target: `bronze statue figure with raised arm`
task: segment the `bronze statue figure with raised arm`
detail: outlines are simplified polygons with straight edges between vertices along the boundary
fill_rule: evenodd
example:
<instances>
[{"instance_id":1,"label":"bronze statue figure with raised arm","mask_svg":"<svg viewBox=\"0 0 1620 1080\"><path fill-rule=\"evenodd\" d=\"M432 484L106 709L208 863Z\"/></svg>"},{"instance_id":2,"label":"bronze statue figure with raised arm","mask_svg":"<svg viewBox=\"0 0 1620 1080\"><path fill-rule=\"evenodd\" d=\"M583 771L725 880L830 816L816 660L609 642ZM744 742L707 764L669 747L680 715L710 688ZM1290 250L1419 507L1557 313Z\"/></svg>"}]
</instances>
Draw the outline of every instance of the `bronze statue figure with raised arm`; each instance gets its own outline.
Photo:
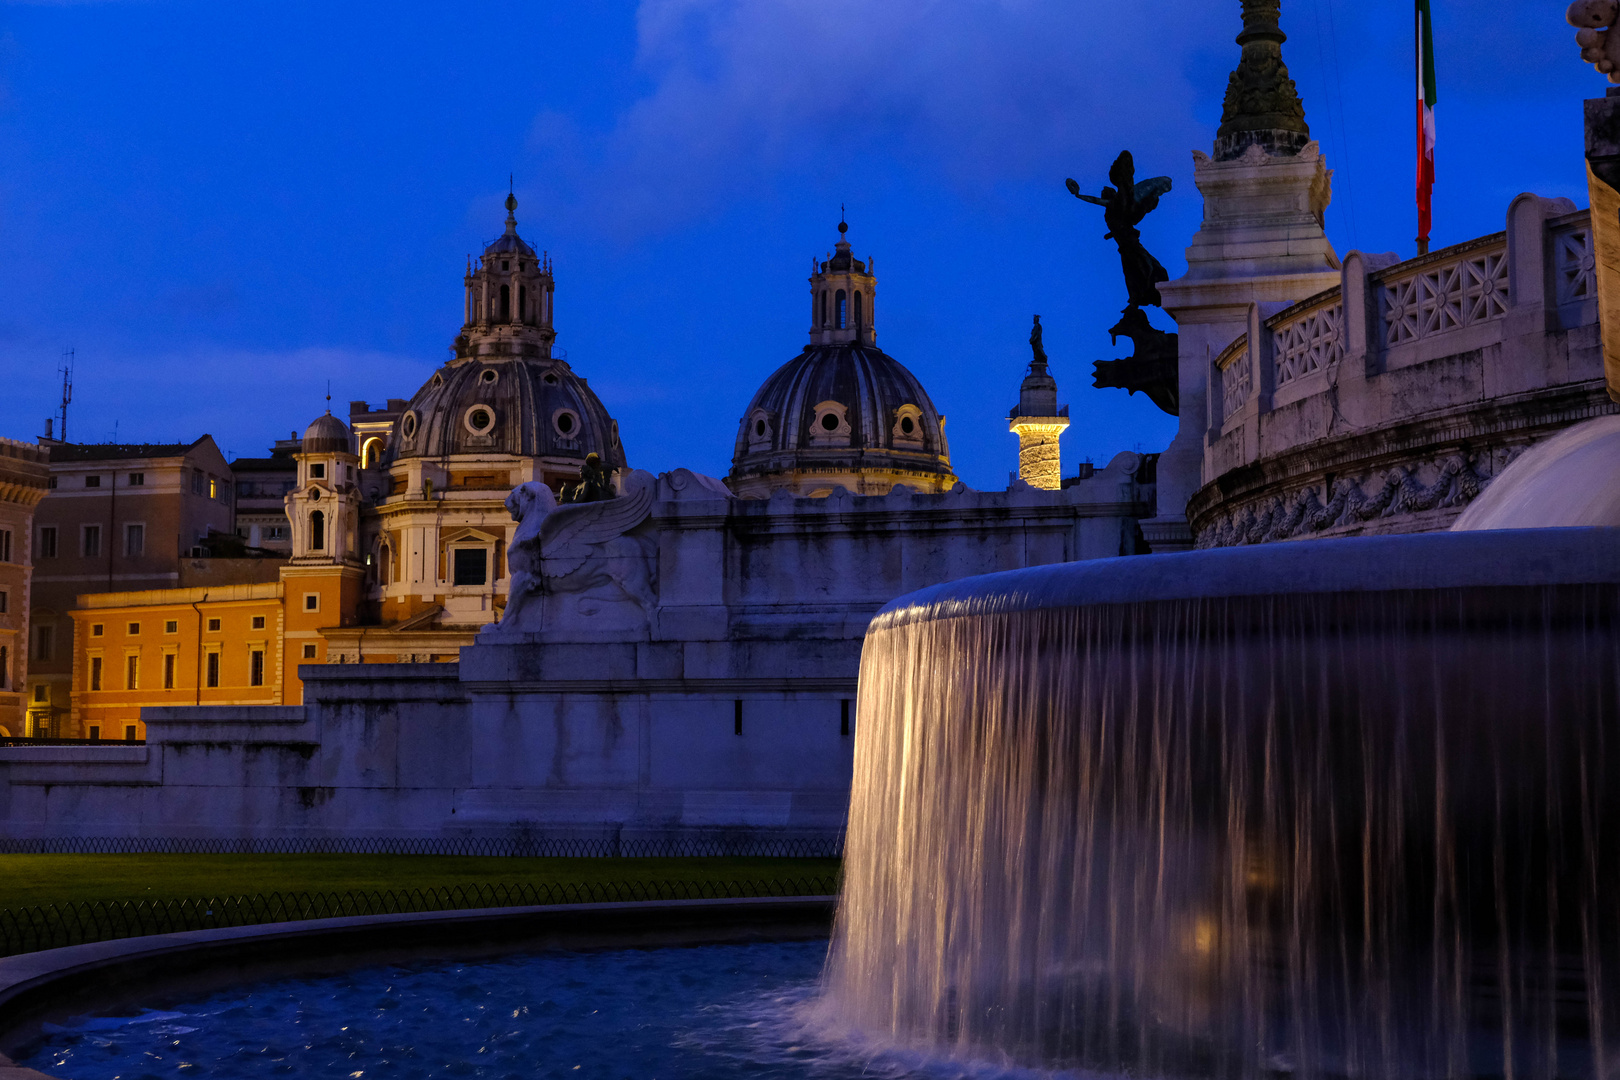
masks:
<instances>
[{"instance_id":1,"label":"bronze statue figure with raised arm","mask_svg":"<svg viewBox=\"0 0 1620 1080\"><path fill-rule=\"evenodd\" d=\"M1078 199L1103 207L1109 231L1104 238L1116 241L1128 297L1122 318L1110 331L1111 337L1127 336L1133 340L1136 352L1130 358L1094 362L1094 386L1125 388L1132 394L1142 390L1159 408L1171 415L1179 415L1178 335L1153 328L1142 309L1143 305L1162 306L1157 283L1169 280L1167 271L1142 244L1137 226L1158 204L1160 197L1171 190L1172 180L1164 175L1137 182L1132 154L1121 151L1108 172L1111 185L1103 187L1099 196L1083 195L1076 180L1066 179L1067 190Z\"/></svg>"},{"instance_id":2,"label":"bronze statue figure with raised arm","mask_svg":"<svg viewBox=\"0 0 1620 1080\"><path fill-rule=\"evenodd\" d=\"M1160 197L1172 189L1172 181L1167 175L1136 182L1133 158L1129 151L1123 151L1109 169L1110 186L1103 187L1099 197L1081 193L1078 183L1072 178L1066 181L1067 189L1077 198L1104 208L1105 222L1110 230L1103 238L1114 240L1118 248L1128 294L1128 303L1132 305L1161 305L1157 282L1168 281L1168 272L1142 245L1137 225L1157 207Z\"/></svg>"}]
</instances>

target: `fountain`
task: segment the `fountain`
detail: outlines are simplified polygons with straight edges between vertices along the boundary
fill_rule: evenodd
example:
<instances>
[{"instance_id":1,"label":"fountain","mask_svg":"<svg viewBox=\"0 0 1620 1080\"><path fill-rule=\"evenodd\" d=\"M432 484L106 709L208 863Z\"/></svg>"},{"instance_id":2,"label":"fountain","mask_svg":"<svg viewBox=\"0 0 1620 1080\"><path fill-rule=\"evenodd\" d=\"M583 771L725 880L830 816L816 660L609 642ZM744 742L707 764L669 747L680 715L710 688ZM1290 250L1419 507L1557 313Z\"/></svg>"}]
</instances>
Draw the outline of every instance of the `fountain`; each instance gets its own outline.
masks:
<instances>
[{"instance_id":1,"label":"fountain","mask_svg":"<svg viewBox=\"0 0 1620 1080\"><path fill-rule=\"evenodd\" d=\"M1620 861L1609 851L1620 835L1620 529L1561 528L1316 541L1014 571L936 587L894 601L872 624L863 655L845 890L825 979L825 1006L840 1023L905 1044L1012 1061L1156 1077L1608 1077L1620 1066Z\"/></svg>"}]
</instances>

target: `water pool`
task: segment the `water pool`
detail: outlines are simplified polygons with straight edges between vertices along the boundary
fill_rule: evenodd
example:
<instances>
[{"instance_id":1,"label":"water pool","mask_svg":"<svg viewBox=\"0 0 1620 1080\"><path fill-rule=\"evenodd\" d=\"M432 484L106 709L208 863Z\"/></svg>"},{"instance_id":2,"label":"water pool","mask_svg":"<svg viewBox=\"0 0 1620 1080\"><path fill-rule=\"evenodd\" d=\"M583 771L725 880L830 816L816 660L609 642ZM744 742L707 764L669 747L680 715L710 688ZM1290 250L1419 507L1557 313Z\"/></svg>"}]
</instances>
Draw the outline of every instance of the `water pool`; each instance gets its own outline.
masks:
<instances>
[{"instance_id":1,"label":"water pool","mask_svg":"<svg viewBox=\"0 0 1620 1080\"><path fill-rule=\"evenodd\" d=\"M509 1078L706 1078L1003 1077L1035 1075L983 1065L923 1058L827 1030L814 1001L827 943L816 941L574 953L545 952L470 963L438 962L358 969L340 976L266 981L192 999L157 1000L138 1015L83 1017L51 1029L18 1060L27 1066L70 1080L149 1080L196 1077L403 1080L430 1077Z\"/></svg>"}]
</instances>

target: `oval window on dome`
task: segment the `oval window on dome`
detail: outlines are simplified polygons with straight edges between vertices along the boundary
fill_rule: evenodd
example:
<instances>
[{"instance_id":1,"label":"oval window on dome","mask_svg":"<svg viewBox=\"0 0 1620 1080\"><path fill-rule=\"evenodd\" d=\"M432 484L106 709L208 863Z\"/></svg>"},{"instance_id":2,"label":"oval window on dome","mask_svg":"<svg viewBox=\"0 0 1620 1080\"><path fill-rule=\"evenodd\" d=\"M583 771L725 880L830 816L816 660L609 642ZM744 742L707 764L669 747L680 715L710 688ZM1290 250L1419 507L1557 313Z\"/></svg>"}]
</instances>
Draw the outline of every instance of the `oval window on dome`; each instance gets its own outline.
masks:
<instances>
[{"instance_id":1,"label":"oval window on dome","mask_svg":"<svg viewBox=\"0 0 1620 1080\"><path fill-rule=\"evenodd\" d=\"M557 376L554 374L547 374L544 378L544 382L550 385L557 385L559 381Z\"/></svg>"},{"instance_id":2,"label":"oval window on dome","mask_svg":"<svg viewBox=\"0 0 1620 1080\"><path fill-rule=\"evenodd\" d=\"M486 435L491 431L495 423L495 415L493 409L484 405L474 405L465 412L463 422L467 430L476 435Z\"/></svg>"},{"instance_id":3,"label":"oval window on dome","mask_svg":"<svg viewBox=\"0 0 1620 1080\"><path fill-rule=\"evenodd\" d=\"M901 431L906 435L912 435L915 430L915 423L911 417L907 416L902 418L900 425Z\"/></svg>"},{"instance_id":4,"label":"oval window on dome","mask_svg":"<svg viewBox=\"0 0 1620 1080\"><path fill-rule=\"evenodd\" d=\"M431 381L432 388L437 389L442 387L444 383L442 376L436 374Z\"/></svg>"},{"instance_id":5,"label":"oval window on dome","mask_svg":"<svg viewBox=\"0 0 1620 1080\"><path fill-rule=\"evenodd\" d=\"M402 426L401 428L403 437L408 440L414 438L417 431L418 423L418 419L415 411L406 413L402 420Z\"/></svg>"},{"instance_id":6,"label":"oval window on dome","mask_svg":"<svg viewBox=\"0 0 1620 1080\"><path fill-rule=\"evenodd\" d=\"M821 426L829 432L836 431L839 425L839 419L836 414L830 412L823 415L821 419Z\"/></svg>"},{"instance_id":7,"label":"oval window on dome","mask_svg":"<svg viewBox=\"0 0 1620 1080\"><path fill-rule=\"evenodd\" d=\"M758 437L763 437L766 432L766 425L763 419L760 419L755 421L755 435Z\"/></svg>"},{"instance_id":8,"label":"oval window on dome","mask_svg":"<svg viewBox=\"0 0 1620 1080\"><path fill-rule=\"evenodd\" d=\"M493 369L485 369L480 375L480 382L487 384L492 384L496 382L498 378L498 373Z\"/></svg>"},{"instance_id":9,"label":"oval window on dome","mask_svg":"<svg viewBox=\"0 0 1620 1080\"><path fill-rule=\"evenodd\" d=\"M474 430L481 431L486 429L490 426L492 419L490 415L486 410L478 409L473 412L470 417L470 423Z\"/></svg>"},{"instance_id":10,"label":"oval window on dome","mask_svg":"<svg viewBox=\"0 0 1620 1080\"><path fill-rule=\"evenodd\" d=\"M555 422L558 431L565 436L571 436L575 430L576 424L574 416L570 413L564 412L558 415Z\"/></svg>"}]
</instances>

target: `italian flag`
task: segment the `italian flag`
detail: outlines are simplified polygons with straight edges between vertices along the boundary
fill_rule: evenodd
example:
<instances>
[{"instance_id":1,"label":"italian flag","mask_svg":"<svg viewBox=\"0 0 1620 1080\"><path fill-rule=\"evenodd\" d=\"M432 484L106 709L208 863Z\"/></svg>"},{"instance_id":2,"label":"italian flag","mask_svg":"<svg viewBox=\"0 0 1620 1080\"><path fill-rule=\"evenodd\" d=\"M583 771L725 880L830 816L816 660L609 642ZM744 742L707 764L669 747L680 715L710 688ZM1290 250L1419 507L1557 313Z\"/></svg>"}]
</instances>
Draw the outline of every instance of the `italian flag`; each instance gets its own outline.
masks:
<instances>
[{"instance_id":1,"label":"italian flag","mask_svg":"<svg viewBox=\"0 0 1620 1080\"><path fill-rule=\"evenodd\" d=\"M1431 231L1431 203L1434 180L1434 155L1436 136L1434 109L1437 100L1434 63L1430 0L1416 0L1415 17L1417 72L1417 153L1416 186L1420 244L1426 246Z\"/></svg>"}]
</instances>

